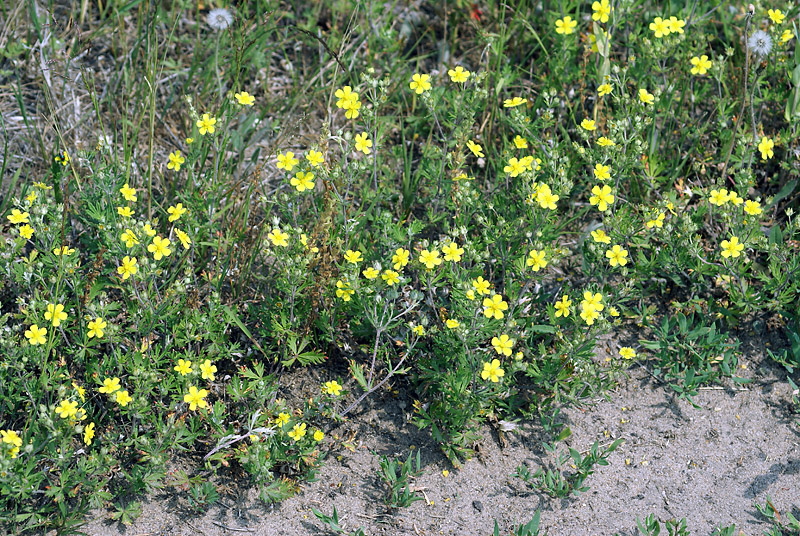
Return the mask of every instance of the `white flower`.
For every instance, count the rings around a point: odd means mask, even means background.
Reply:
[[[230,26],[233,22],[233,16],[229,10],[222,8],[215,8],[208,13],[206,21],[210,27],[216,31],[224,30]]]
[[[772,40],[769,34],[761,30],[758,30],[751,35],[746,44],[753,54],[757,55],[763,58],[771,52],[772,46]]]

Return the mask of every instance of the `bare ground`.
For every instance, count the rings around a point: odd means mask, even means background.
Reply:
[[[389,393],[374,399],[345,426],[358,431],[353,452],[344,449],[331,453],[315,482],[304,485],[301,493],[279,505],[265,506],[256,499],[254,491],[240,482],[203,516],[189,511],[186,496],[174,493],[145,498],[143,515],[129,528],[110,520],[105,512],[94,512],[94,518],[82,529],[91,536],[134,535],[291,535],[332,534],[312,514],[313,507],[329,515],[336,505],[343,526],[352,531],[362,525],[368,534],[431,535],[491,534],[496,519],[504,535],[516,524],[527,522],[538,508],[542,510],[541,525],[549,535],[637,535],[636,520],[652,513],[662,520],[687,518],[691,534],[707,535],[717,526],[734,524],[745,535],[760,534],[770,526],[752,505],[765,504],[768,494],[778,511],[800,513],[800,430],[790,404],[791,392],[783,370],[773,365],[751,346],[742,375],[756,378],[745,388],[704,389],[695,399],[699,409],[673,396],[670,390],[655,380],[639,365],[607,400],[598,400],[586,408],[566,408],[561,416],[574,433],[558,448],[588,449],[595,440],[604,445],[620,437],[627,441],[587,481],[590,491],[565,499],[555,499],[531,489],[511,475],[522,462],[532,470],[553,457],[542,449],[543,434],[539,425],[523,424],[503,448],[493,430],[485,428],[478,455],[455,471],[425,432],[408,423],[410,403]],[[380,455],[406,455],[420,448],[424,471],[413,483],[425,498],[405,509],[389,511],[383,503],[385,488],[377,475]]]

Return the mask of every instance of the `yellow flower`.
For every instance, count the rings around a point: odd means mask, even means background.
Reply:
[[[34,346],[47,343],[45,337],[47,332],[47,328],[39,328],[37,324],[33,324],[29,329],[24,332],[25,337],[27,338],[30,345]]]
[[[794,36],[792,30],[786,29],[781,33],[780,39],[781,43],[785,43],[791,40]]]
[[[344,255],[344,259],[348,262],[353,264],[357,264],[363,260],[362,253],[359,251],[355,251],[348,249]]]
[[[674,16],[671,16],[667,22],[669,26],[670,33],[684,34],[685,21]]]
[[[31,191],[25,198],[27,203],[30,205],[31,204],[35,201],[38,196],[36,192],[35,191]]]
[[[177,365],[172,368],[183,376],[190,374],[193,371],[192,366],[192,362],[189,360],[179,359]]]
[[[442,250],[445,255],[444,257],[445,261],[460,262],[465,249],[459,247],[455,242],[451,242],[445,246],[444,246]]]
[[[556,313],[555,314],[556,317],[563,317],[565,318],[569,316],[570,308],[572,302],[567,295],[563,295],[560,301],[557,301],[555,304]]]
[[[547,209],[551,210],[555,210],[557,208],[556,204],[560,197],[553,194],[549,186],[545,184],[542,184],[536,193],[536,199],[540,206]]]
[[[126,201],[131,202],[137,202],[136,190],[128,185],[127,181],[120,190],[120,192],[123,196]]]
[[[586,130],[588,131],[592,131],[596,130],[596,122],[593,120],[587,119],[583,119],[581,123],[581,127]]]
[[[139,243],[139,241],[135,234],[130,229],[126,229],[121,235],[121,239],[125,244],[127,248],[132,248],[134,245]]]
[[[409,86],[411,90],[415,91],[416,94],[421,94],[426,91],[431,89],[431,85],[429,81],[430,77],[428,74],[414,74],[410,83]]]
[[[600,243],[609,244],[610,242],[610,237],[601,229],[591,232],[591,236],[596,243]]]
[[[601,97],[612,93],[613,88],[609,83],[605,83],[598,86],[598,95]]]
[[[302,192],[306,190],[310,190],[314,188],[315,184],[314,179],[315,175],[311,172],[306,172],[300,171],[290,180],[290,184],[296,188],[298,192]]]
[[[306,431],[307,425],[304,423],[298,423],[300,424],[295,424],[294,428],[288,433],[289,437],[290,437],[296,442],[306,435]]]
[[[355,141],[356,150],[364,153],[365,154],[370,154],[371,148],[373,145],[372,141],[368,138],[366,133],[356,134]]]
[[[275,228],[266,236],[274,246],[287,247],[288,245],[288,240],[289,234],[282,232],[279,228]]]
[[[201,375],[202,379],[213,381],[215,380],[215,373],[217,372],[217,368],[208,358],[200,365]]]
[[[729,192],[724,188],[719,190],[713,189],[711,190],[709,198],[709,202],[714,205],[721,206],[727,203],[729,199]]]
[[[153,238],[152,244],[148,245],[147,250],[153,254],[155,260],[161,260],[162,258],[171,254],[171,250],[169,249],[170,241],[169,239],[157,236]]]
[[[526,138],[516,135],[513,141],[514,144],[517,149],[524,149],[528,148],[528,143],[526,139]]]
[[[327,394],[333,396],[339,396],[342,390],[342,386],[335,380],[325,382],[322,386],[322,390]]]
[[[664,20],[660,17],[656,17],[653,22],[650,22],[649,29],[654,32],[656,38],[660,38],[669,35],[670,31],[671,31],[669,22],[668,20]]]
[[[611,250],[607,250],[605,254],[608,259],[612,267],[621,266],[625,266],[627,263],[628,251],[624,249],[619,245],[614,245]]]
[[[177,237],[185,249],[189,249],[191,244],[191,240],[187,233],[186,233],[180,229],[175,228],[175,232]]]
[[[762,160],[766,160],[772,158],[774,155],[773,149],[774,147],[774,141],[770,138],[766,137],[762,137],[760,142],[758,146],[758,150],[760,151],[762,156]]]
[[[480,276],[476,279],[472,280],[471,284],[479,295],[486,295],[490,294],[490,283]]]
[[[503,311],[507,310],[508,306],[507,302],[503,300],[502,296],[498,294],[494,294],[491,298],[484,298],[483,303],[484,309],[483,313],[488,318],[502,319],[504,315]]]
[[[660,212],[655,219],[650,220],[646,222],[646,228],[651,229],[654,227],[663,228],[663,225],[665,217],[665,213]]]
[[[616,145],[615,142],[606,137],[602,137],[598,138],[596,143],[601,146],[603,147],[607,147]]]
[[[606,180],[610,178],[610,167],[599,163],[594,166],[593,173],[596,179],[601,180]]]
[[[466,291],[466,296],[470,301],[474,301],[476,296],[475,295],[475,291],[474,289],[470,289]]]
[[[120,381],[118,377],[110,378],[106,377],[103,381],[103,385],[97,389],[99,393],[111,395],[120,389]]]
[[[744,211],[749,215],[756,216],[762,214],[763,211],[761,207],[759,202],[750,200],[746,200],[744,206]]]
[[[373,267],[369,267],[362,271],[362,273],[366,279],[370,280],[374,280],[373,279],[377,278],[380,273],[380,271]]]
[[[69,400],[62,400],[59,405],[55,409],[56,413],[63,419],[65,419],[73,417],[77,414],[78,406],[77,402]]]
[[[310,150],[305,156],[306,160],[310,163],[312,167],[318,167],[324,160],[322,153],[314,150]]]
[[[357,92],[353,92],[351,86],[346,86],[341,89],[336,89],[335,95],[337,98],[336,106],[341,109],[350,110],[353,106],[353,105],[359,101],[359,95]]]
[[[168,157],[169,159],[167,166],[168,169],[176,171],[180,171],[181,165],[185,162],[185,158],[181,154],[181,150],[177,150],[170,153]]]
[[[123,280],[127,280],[131,276],[138,272],[137,259],[134,257],[125,256],[122,260],[122,263],[117,269],[118,274],[121,275]]]
[[[471,73],[467,70],[464,70],[462,66],[458,66],[454,69],[448,70],[448,74],[452,82],[457,83],[463,83],[467,81]]]
[[[585,321],[587,325],[593,325],[594,321],[600,316],[599,312],[593,308],[584,308],[580,314],[581,318]]]
[[[525,167],[524,162],[520,161],[515,157],[512,157],[504,168],[504,172],[509,174],[512,178],[516,177],[525,171]]]
[[[173,222],[179,220],[181,216],[188,211],[183,207],[182,203],[178,203],[178,204],[174,206],[170,206],[167,211],[170,215],[168,219],[169,222]]]
[[[152,237],[156,235],[156,231],[152,229],[151,225],[148,223],[144,225],[143,229],[145,233],[146,234],[150,237]]]
[[[705,75],[712,64],[707,55],[703,55],[699,57],[695,56],[690,61],[693,67],[691,69],[691,74],[700,75]]]
[[[294,152],[288,151],[285,153],[278,154],[277,158],[278,162],[276,167],[279,169],[283,169],[287,171],[287,172],[291,172],[294,166],[299,164],[299,160],[294,157]]]
[[[514,339],[510,339],[507,334],[503,334],[499,337],[492,337],[491,343],[493,347],[497,354],[508,356],[511,356],[513,346],[515,342]]]
[[[435,249],[431,251],[427,250],[421,251],[419,258],[419,262],[425,265],[428,270],[430,270],[439,265],[443,262],[439,255],[440,255],[439,251]]]
[[[322,441],[324,437],[324,433],[320,430],[316,430],[313,435],[313,439],[318,442]]]
[[[637,355],[634,349],[630,347],[621,347],[619,351],[619,355],[624,359],[628,360],[633,359]]]
[[[730,237],[730,240],[724,240],[721,242],[722,252],[722,256],[726,258],[730,257],[735,258],[739,257],[744,248],[743,244],[739,242],[739,238],[735,235]]]
[[[98,337],[98,339],[103,337],[105,328],[107,327],[107,323],[100,317],[96,317],[94,321],[89,321],[88,326],[88,338]]]
[[[399,283],[399,275],[396,271],[392,270],[385,270],[381,277],[386,282],[388,286],[392,286],[395,284]]]
[[[34,234],[34,230],[30,225],[26,224],[19,228],[19,230],[20,236],[28,240],[30,240]]]
[[[408,263],[410,259],[410,251],[403,248],[398,248],[392,258],[393,266],[395,270],[400,270],[405,267]]]
[[[741,205],[743,202],[743,198],[739,196],[737,192],[733,191],[730,191],[728,195],[728,201],[734,205],[737,206]]]
[[[16,455],[23,443],[22,439],[15,430],[0,430],[1,442],[8,444],[12,446],[11,453],[11,458],[16,458]]]
[[[780,9],[768,9],[768,15],[771,20],[774,24],[781,24],[784,20],[785,16]]]
[[[86,426],[84,430],[84,434],[83,438],[85,445],[90,446],[95,434],[95,423],[91,422]]]
[[[572,34],[574,32],[577,25],[577,21],[573,20],[570,16],[566,16],[556,21],[556,33],[566,35]]]
[[[53,327],[58,327],[62,321],[67,320],[68,316],[66,312],[64,312],[64,304],[47,304],[47,310],[45,313],[45,319],[52,322]]]
[[[592,16],[592,20],[597,21],[604,23],[608,22],[611,11],[611,6],[608,0],[602,0],[598,1],[594,1],[592,4],[593,15]]]
[[[351,300],[351,296],[356,292],[350,287],[349,283],[338,280],[336,284],[337,289],[336,292],[336,296],[340,298],[345,302],[349,302]]]
[[[500,361],[498,359],[494,359],[490,362],[485,362],[483,365],[483,370],[481,373],[481,378],[485,380],[489,380],[494,383],[499,382],[504,375],[504,371],[501,367]]]
[[[480,158],[485,157],[483,150],[481,145],[472,141],[473,140],[469,140],[465,143],[469,149],[475,156]]]
[[[53,254],[56,256],[67,256],[71,255],[75,252],[75,248],[70,248],[67,246],[63,246],[59,248],[58,247],[53,250]]]
[[[655,99],[654,95],[649,93],[646,88],[642,88],[638,91],[639,99],[644,105],[653,104]]]
[[[601,293],[593,293],[589,291],[585,291],[583,296],[584,298],[581,304],[581,309],[593,309],[597,311],[601,311],[604,309],[604,305],[601,303],[603,297]]]
[[[504,100],[504,108],[510,108],[517,107],[523,104],[527,103],[527,99],[520,97],[513,97],[512,99],[508,99]]]
[[[36,187],[44,190],[48,190],[52,189],[52,186],[49,186],[42,182],[35,182],[34,185]]]
[[[202,135],[209,134],[213,134],[215,131],[215,125],[218,119],[211,117],[207,113],[202,115],[201,119],[196,121],[196,125],[199,129],[199,133]]]
[[[278,427],[282,427],[289,422],[290,418],[290,415],[284,412],[280,412],[276,418],[275,423]]]
[[[457,328],[460,324],[457,320],[453,319],[447,319],[445,323],[447,328],[452,329],[453,329]]]
[[[117,213],[124,218],[130,218],[133,214],[133,212],[131,208],[126,206],[127,207],[117,207]]]
[[[611,191],[610,186],[604,184],[602,188],[596,185],[592,189],[592,195],[590,198],[590,205],[597,205],[599,211],[603,212],[608,209],[608,205],[613,204],[615,199]]]
[[[423,336],[425,332],[424,327],[421,325],[417,325],[412,327],[412,332],[419,336]]]
[[[534,272],[538,272],[542,268],[546,267],[547,263],[544,250],[534,250],[536,249],[530,251],[526,260],[526,266],[531,267]]]
[[[245,106],[253,106],[255,100],[254,96],[246,92],[241,92],[239,93],[235,93],[234,96],[239,104]]]
[[[189,137],[188,136],[185,140],[186,144],[191,145],[193,143],[194,139],[195,138]]]
[[[184,395],[184,402],[189,404],[189,410],[194,411],[198,408],[206,408],[208,404],[205,399],[209,392],[205,389],[198,390],[196,386],[190,386],[188,393]]]

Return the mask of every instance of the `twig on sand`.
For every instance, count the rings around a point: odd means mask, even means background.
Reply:
[[[254,530],[253,529],[245,528],[240,528],[230,527],[218,522],[212,520],[212,524],[224,529],[236,532],[254,532]]]

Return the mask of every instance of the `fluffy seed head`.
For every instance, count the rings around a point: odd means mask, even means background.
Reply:
[[[751,52],[752,53],[762,58],[767,56],[772,51],[772,39],[769,34],[762,30],[758,30],[751,35],[747,41],[747,45]]]
[[[216,31],[224,30],[230,26],[233,22],[233,15],[227,9],[221,8],[215,8],[208,13],[207,18],[207,22],[210,27]]]

